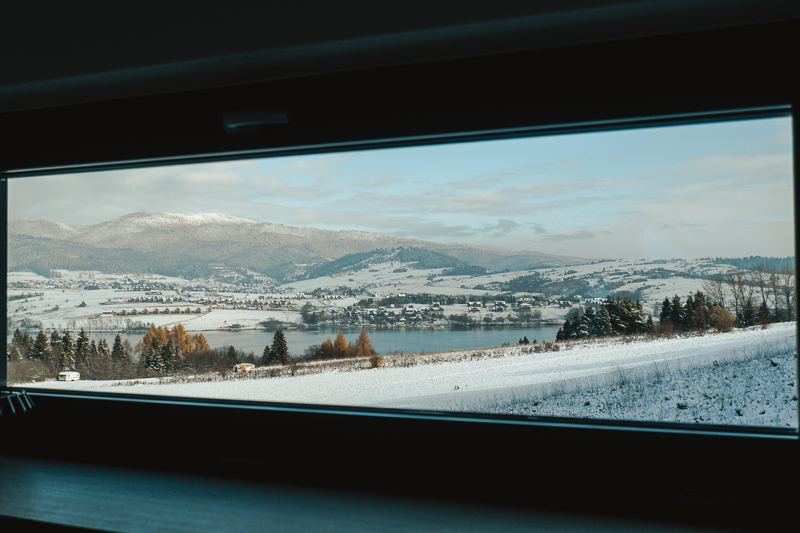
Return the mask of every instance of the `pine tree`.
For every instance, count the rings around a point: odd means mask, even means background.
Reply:
[[[20,329],[18,327],[14,332],[12,339],[12,345],[18,348],[23,347],[24,345],[23,335]]]
[[[155,340],[145,347],[144,360],[145,367],[152,369],[159,372],[163,372],[165,370],[161,347],[157,339]]]
[[[105,338],[101,338],[97,344],[97,354],[101,357],[108,358],[110,355],[109,348],[107,342]]]
[[[46,359],[49,351],[49,343],[46,335],[44,331],[40,331],[29,354],[29,358],[41,360],[42,359]]]
[[[598,318],[597,314],[592,306],[588,306],[585,310],[583,319],[587,329],[587,336],[597,336],[599,333],[598,322]]]
[[[225,363],[231,368],[236,365],[238,361],[237,358],[236,349],[231,344],[227,350],[225,354]]]
[[[755,325],[756,321],[756,309],[753,302],[752,298],[748,297],[745,301],[743,307],[741,321],[741,326],[745,327]]]
[[[96,341],[93,338],[90,343],[89,350],[89,358],[92,360],[96,359],[98,355],[98,349]]]
[[[676,329],[681,328],[683,324],[683,307],[681,303],[680,297],[676,294],[672,299],[671,305],[670,320]]]
[[[66,330],[61,340],[59,363],[59,368],[62,370],[75,370],[75,356],[72,338],[68,330]]]
[[[261,364],[266,366],[267,365],[273,364],[271,357],[271,349],[270,344],[267,344],[263,350]]]
[[[61,338],[57,330],[53,330],[50,337],[50,353],[49,364],[53,367],[59,370],[61,369],[60,365],[62,360],[61,349]]]
[[[7,361],[18,361],[23,358],[17,345],[12,342],[9,349],[7,351]]]
[[[124,357],[124,351],[122,343],[121,337],[118,333],[115,338],[111,353],[112,359],[116,361],[122,360]]]
[[[614,336],[614,331],[611,319],[607,308],[603,306],[598,314],[597,321],[598,336],[604,337],[605,336]]]
[[[161,349],[161,361],[163,365],[163,371],[169,373],[174,373],[176,355],[175,352],[175,348],[172,339],[169,339],[165,345]]]
[[[75,342],[75,349],[74,356],[77,364],[85,364],[89,361],[90,355],[90,343],[87,335],[84,329],[82,327]]]
[[[694,320],[694,316],[696,308],[693,296],[689,295],[684,305],[683,314],[683,319],[684,327],[688,330],[692,330],[696,328],[696,325]]]
[[[661,311],[659,317],[660,322],[664,323],[670,320],[671,315],[672,311],[672,306],[669,297],[665,297],[663,304],[662,302]]]
[[[284,365],[290,363],[292,359],[288,349],[286,340],[282,330],[278,329],[275,333],[273,339],[272,346],[270,350],[270,357],[271,361]]]
[[[562,341],[567,339],[567,335],[565,331],[568,326],[568,320],[566,320],[564,325],[563,325],[557,330],[556,337],[556,341]]]

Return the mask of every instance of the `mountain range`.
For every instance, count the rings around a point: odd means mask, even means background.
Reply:
[[[298,277],[315,277],[339,272],[356,264],[378,263],[388,259],[415,264],[420,268],[459,268],[475,266],[491,270],[515,270],[583,264],[590,260],[576,257],[552,255],[533,251],[514,251],[490,246],[453,243],[444,244],[377,233],[352,230],[335,231],[253,221],[222,214],[183,214],[135,212],[116,219],[91,225],[66,224],[45,220],[13,220],[8,223],[8,270],[32,270],[46,276],[50,269],[95,270],[111,273],[153,273],[194,278],[207,276],[221,265],[233,269],[247,269],[261,273],[280,281],[289,281]],[[399,248],[407,250],[398,257]]]

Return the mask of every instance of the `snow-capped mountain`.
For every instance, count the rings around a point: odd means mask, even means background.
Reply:
[[[454,243],[442,244],[370,232],[351,230],[335,231],[253,221],[222,214],[181,214],[136,212],[112,220],[90,225],[73,225],[43,220],[33,221],[10,221],[8,227],[9,241],[8,268],[52,269],[57,268],[106,270],[111,268],[144,269],[148,272],[196,272],[211,263],[268,273],[278,268],[284,273],[292,270],[292,264],[318,264],[350,254],[402,247],[420,248],[451,256],[456,262],[476,265],[491,269],[522,269],[535,267],[580,264],[587,260],[574,257],[548,255],[533,251],[513,251],[487,246],[478,246]]]

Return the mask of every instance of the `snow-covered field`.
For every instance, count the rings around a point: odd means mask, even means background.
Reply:
[[[613,340],[567,344],[558,351],[533,351],[531,346],[514,346],[495,349],[420,356],[409,364],[409,356],[386,356],[386,366],[382,368],[336,368],[326,372],[293,376],[214,380],[184,383],[156,382],[46,382],[35,386],[162,395],[303,403],[351,405],[587,417],[797,426],[797,386],[796,323],[784,323],[721,334],[654,340]]]

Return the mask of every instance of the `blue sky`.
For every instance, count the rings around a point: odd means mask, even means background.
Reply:
[[[780,118],[620,131],[307,156],[73,175],[69,179],[33,178],[12,181],[9,186],[10,219],[48,219],[68,223],[94,223],[142,210],[188,214],[208,212],[229,214],[252,220],[331,229],[358,229],[440,242],[462,242],[590,257],[652,258],[794,254],[791,118]]]

